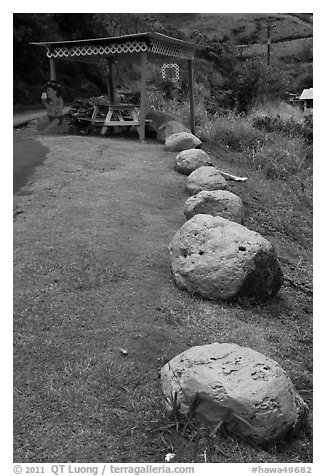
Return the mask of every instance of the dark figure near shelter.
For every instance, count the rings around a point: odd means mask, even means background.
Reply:
[[[58,124],[61,125],[63,121],[63,108],[64,104],[63,99],[61,87],[59,84],[52,80],[47,83],[42,93],[41,99],[46,108],[49,121],[53,121],[54,119],[58,118]]]

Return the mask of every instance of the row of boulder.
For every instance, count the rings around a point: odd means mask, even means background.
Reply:
[[[178,152],[175,161],[175,170],[187,176],[185,188],[189,196],[184,205],[183,211],[187,221],[175,234],[169,245],[172,275],[176,284],[191,293],[209,299],[220,299],[229,301],[243,297],[265,300],[275,295],[282,285],[283,275],[275,250],[271,243],[259,234],[243,226],[244,206],[240,197],[227,190],[228,184],[223,173],[213,166],[208,154],[200,149],[201,141],[181,124],[170,119],[157,127],[158,137],[164,144],[167,151]],[[211,428],[211,435],[215,434],[222,426],[233,433],[248,437],[258,443],[265,443],[279,438],[300,426],[308,413],[308,407],[296,391],[290,379],[277,362],[254,350],[231,343],[213,343],[206,345],[192,347],[166,363],[161,370],[161,382],[167,411],[175,417],[203,421]]]
[[[184,205],[184,214],[188,220],[174,236],[169,246],[172,271],[175,282],[184,289],[208,299],[217,299],[234,300],[242,297],[246,297],[262,301],[272,297],[277,293],[283,283],[283,274],[273,245],[259,234],[243,226],[244,206],[239,196],[227,190],[228,182],[222,172],[212,165],[209,155],[204,150],[196,148],[202,143],[199,139],[188,132],[179,132],[166,137],[165,148],[170,151],[173,143],[173,150],[188,147],[178,153],[175,162],[175,170],[187,176],[186,191],[190,196]]]

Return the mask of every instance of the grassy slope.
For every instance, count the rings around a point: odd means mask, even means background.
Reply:
[[[271,64],[275,65],[279,65],[287,62],[292,64],[295,63],[302,63],[302,49],[310,47],[312,50],[313,44],[313,38],[303,38],[282,42],[272,43],[271,48]],[[266,53],[267,49],[266,44],[256,44],[244,48],[243,55],[244,57],[251,58],[266,57]],[[312,64],[311,61],[303,61],[304,64]]]
[[[233,342],[254,348],[277,360],[288,372],[300,393],[311,406],[312,375],[311,212],[301,204],[293,204],[284,184],[267,180],[240,163],[237,156],[211,144],[205,146],[220,169],[251,177],[247,184],[230,183],[230,189],[242,197],[246,206],[245,224],[269,238],[276,246],[287,279],[278,296],[270,302],[257,306],[247,303],[231,304],[204,301],[178,289],[171,280],[167,247],[171,237],[184,221],[182,206],[186,198],[185,177],[173,171],[174,154],[166,153],[159,144],[93,137],[44,137],[39,141],[51,150],[45,164],[37,170],[30,184],[13,199],[20,212],[14,223],[15,396],[15,462],[163,462],[165,454],[171,451],[177,453],[174,462],[202,462],[205,449],[209,462],[307,462],[313,460],[309,425],[295,438],[261,449],[223,433],[208,439],[202,429],[183,436],[164,416],[158,371],[165,362],[190,346],[213,342]],[[121,355],[120,346],[128,350],[128,356]]]
[[[248,43],[252,42],[251,38],[254,33],[256,37],[256,42],[266,42],[267,38],[267,20],[271,20],[271,31],[274,38],[279,39],[290,36],[297,37],[304,37],[312,35],[312,15],[307,17],[303,20],[291,14],[283,14],[275,13],[273,14],[261,13],[199,13],[197,14],[189,14],[185,21],[184,14],[162,15],[161,17],[162,21],[167,21],[175,27],[189,35],[195,29],[210,36],[217,36],[220,40],[227,39],[236,44]]]
[[[266,56],[267,32],[267,20],[270,19],[272,44],[271,55],[271,64],[285,67],[287,63],[292,62],[292,68],[294,63],[302,63],[301,53],[303,48],[312,47],[313,43],[312,36],[313,32],[312,17],[307,14],[304,19],[290,14],[200,14],[183,28],[190,34],[192,29],[196,29],[210,36],[216,36],[221,39],[227,39],[237,45],[242,44],[254,43],[253,45],[244,49],[243,57],[258,58],[256,57]],[[279,41],[293,37],[293,40],[282,42]],[[310,60],[307,64],[311,64]]]

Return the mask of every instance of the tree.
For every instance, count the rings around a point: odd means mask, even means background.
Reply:
[[[227,80],[227,85],[232,92],[233,103],[232,106],[236,108],[239,112],[243,112],[247,113],[251,107],[266,100],[271,100],[277,98],[284,97],[288,88],[287,80],[281,70],[272,66],[267,66],[260,61],[251,61],[247,60],[242,66],[237,66]]]
[[[221,43],[218,38],[214,35],[211,39],[206,35],[195,30],[190,34],[190,39],[196,43],[200,48],[197,55],[198,57],[210,62],[214,64],[214,65],[221,75],[228,75],[233,71],[235,66],[238,62],[233,45],[227,42]]]
[[[17,13],[13,17],[13,38],[14,104],[31,104],[39,102],[41,91],[44,84],[49,78],[49,65],[44,50],[30,44],[30,42],[67,40],[105,36],[106,28],[100,15],[92,14],[34,14]],[[104,76],[96,65],[62,62],[58,62],[57,69],[60,80],[64,85],[64,98],[69,101],[81,93],[82,78],[86,78],[90,91],[91,96],[94,91],[101,92],[101,87],[105,85],[105,81],[100,79]],[[33,64],[33,68],[28,67]]]
[[[60,33],[60,40],[75,40],[105,36],[106,32],[106,27],[102,17],[99,15],[91,13],[59,13],[57,14],[53,14],[53,20],[56,24]]]
[[[47,78],[48,64],[45,55],[40,55],[40,50],[31,45],[30,42],[37,41],[44,41],[45,39],[54,38],[57,33],[57,25],[53,22],[51,14],[37,14],[33,13],[29,14],[14,13],[13,18],[13,88],[14,104],[19,103],[31,103],[39,100],[39,89]],[[29,65],[33,65],[32,69]]]

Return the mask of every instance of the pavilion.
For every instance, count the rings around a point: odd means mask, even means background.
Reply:
[[[50,80],[56,80],[56,61],[60,60],[77,61],[92,63],[101,63],[108,66],[108,87],[109,97],[112,104],[116,103],[116,96],[114,64],[118,60],[139,61],[141,68],[141,85],[139,122],[133,124],[139,126],[139,136],[141,141],[145,141],[146,95],[147,62],[157,58],[167,57],[176,59],[187,60],[188,68],[188,75],[191,131],[194,133],[195,128],[194,109],[193,72],[193,62],[197,46],[192,43],[170,37],[153,31],[152,33],[142,33],[113,37],[77,40],[68,41],[36,42],[30,44],[45,47],[50,63]]]

